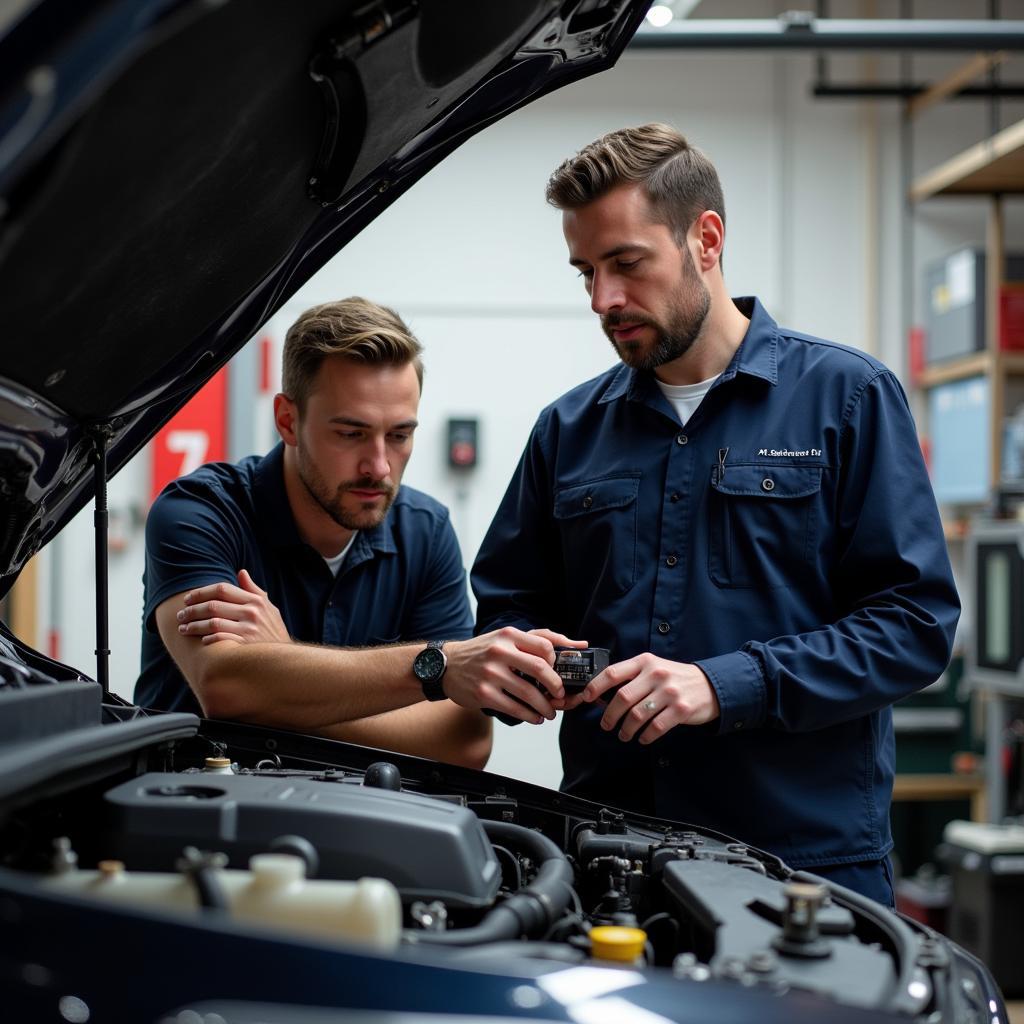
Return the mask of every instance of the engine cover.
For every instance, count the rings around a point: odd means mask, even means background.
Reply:
[[[230,867],[245,867],[251,855],[267,851],[273,839],[292,834],[310,841],[319,855],[319,877],[336,879],[383,878],[393,883],[405,899],[442,899],[452,906],[479,907],[492,903],[501,882],[500,866],[478,818],[464,806],[417,795],[339,782],[254,775],[146,773],[106,792],[102,848],[135,870],[172,870],[185,845],[227,854]]]

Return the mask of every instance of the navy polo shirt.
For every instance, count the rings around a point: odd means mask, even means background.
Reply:
[[[888,815],[895,757],[890,704],[935,680],[948,663],[959,607],[937,510],[905,395],[893,374],[867,354],[778,327],[755,299],[736,300],[751,322],[740,348],[684,427],[650,373],[618,366],[569,392],[542,412],[476,561],[471,579],[478,599],[477,629],[546,626],[609,649],[615,662],[646,652],[703,668],[717,694],[722,716],[704,727],[678,726],[651,746],[623,742],[597,725],[604,707],[588,705],[562,716],[563,789],[588,798],[719,830],[780,855],[797,867],[881,858],[892,846]]]
[[[142,706],[201,713],[195,697],[165,649],[155,626],[154,611],[165,599],[187,590],[220,581],[236,582],[237,572],[245,567],[278,608],[293,640],[339,646],[373,646],[405,640],[462,639],[472,635],[472,620],[460,550],[446,508],[426,494],[402,485],[382,525],[358,532],[336,578],[318,553],[300,539],[286,496],[283,475],[283,443],[264,457],[252,456],[237,464],[211,463],[169,484],[153,505],[146,523],[142,668],[135,690],[135,702]]]

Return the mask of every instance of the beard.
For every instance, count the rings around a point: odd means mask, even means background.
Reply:
[[[637,370],[653,370],[684,355],[699,338],[710,309],[710,293],[696,271],[692,256],[686,249],[680,283],[670,297],[668,317],[664,323],[653,317],[627,311],[609,313],[601,318],[601,325],[620,359],[627,365]],[[649,326],[655,331],[654,345],[646,346],[635,340],[617,342],[612,329],[625,324]]]
[[[338,525],[347,530],[371,529],[382,523],[395,498],[398,488],[388,480],[374,480],[368,477],[342,482],[332,489],[314,463],[308,458],[300,445],[297,451],[298,476],[309,494],[324,512]],[[354,489],[367,490],[378,490],[383,492],[383,505],[378,502],[358,502],[359,508],[346,507],[344,500],[346,494]]]

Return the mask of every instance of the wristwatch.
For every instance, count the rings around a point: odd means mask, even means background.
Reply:
[[[433,640],[428,642],[427,646],[417,654],[413,662],[413,673],[420,682],[423,690],[424,696],[427,701],[439,701],[448,698],[443,688],[443,679],[447,666],[447,657],[442,649],[446,641]]]

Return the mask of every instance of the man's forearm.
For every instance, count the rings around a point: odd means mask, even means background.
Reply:
[[[412,670],[423,643],[360,649],[344,649],[253,638],[235,619],[217,617],[218,608],[204,608],[204,601],[184,607],[186,593],[169,598],[157,608],[155,618],[162,641],[209,717],[234,719],[310,732],[422,703],[424,689]],[[447,670],[443,677],[443,694],[461,708],[477,713],[486,707],[537,723],[556,714],[545,693],[559,700],[564,694],[561,679],[552,669],[555,645],[584,646],[581,642],[543,629],[527,633],[510,627],[482,636],[446,642]],[[541,687],[525,682],[533,678]]]
[[[410,670],[418,645],[355,650],[287,643],[227,643],[215,644],[197,677],[190,680],[206,716],[269,724],[301,730],[319,731],[336,724],[388,712],[422,701],[422,688]]]
[[[406,754],[410,754],[471,768],[482,769],[488,760],[492,745],[492,720],[480,712],[464,709],[450,701],[435,703],[422,703],[382,714],[337,724],[317,731],[328,737]]]

